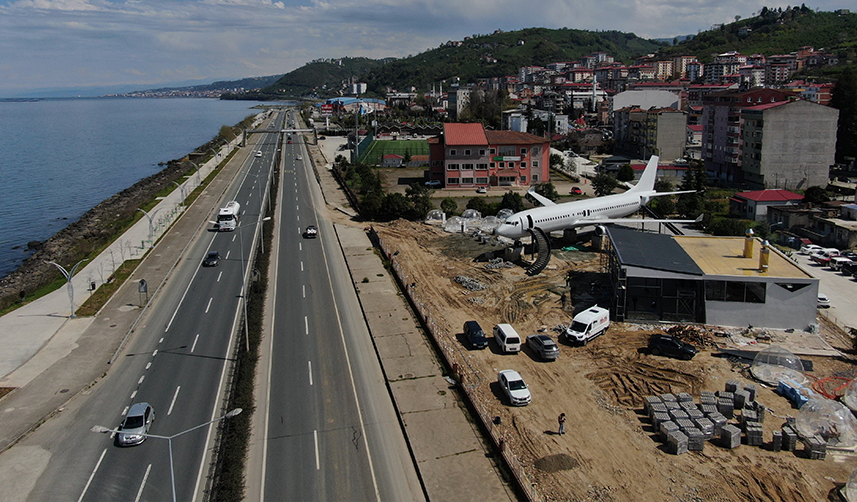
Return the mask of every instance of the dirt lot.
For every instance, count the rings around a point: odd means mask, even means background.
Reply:
[[[501,355],[492,341],[487,350],[469,351],[463,347],[461,329],[465,320],[476,319],[489,334],[494,323],[510,322],[523,337],[543,329],[555,339],[554,325],[570,322],[571,310],[609,292],[599,285],[599,254],[579,251],[554,251],[551,266],[537,277],[526,277],[521,267],[489,269],[475,259],[495,248],[463,234],[449,234],[428,225],[403,221],[374,225],[388,251],[398,253],[394,259],[413,288],[416,302],[426,314],[449,360],[461,369],[465,385],[471,385],[478,404],[494,421],[493,432],[519,460],[531,485],[545,500],[606,501],[801,501],[839,500],[838,492],[857,465],[857,457],[828,453],[827,460],[808,460],[800,444],[796,453],[742,445],[732,451],[708,441],[703,452],[691,452],[678,456],[667,453],[642,411],[644,395],[686,392],[698,399],[701,390],[723,390],[727,380],[750,382],[745,363],[718,357],[709,345],[690,362],[652,356],[644,350],[648,335],[666,327],[614,323],[608,333],[584,347],[572,347],[559,341],[561,356],[556,362],[541,362],[527,349],[516,355]],[[528,407],[514,408],[502,403],[496,381],[497,370],[517,369],[529,385],[534,399]],[[757,399],[773,411],[764,422],[766,446],[788,416],[795,416],[798,409],[760,383]],[[855,370],[847,358],[807,358],[814,362],[814,376],[818,378]],[[458,275],[474,279],[488,288],[480,291],[470,291],[454,280]],[[558,414],[567,413],[566,435],[556,435]],[[847,347],[847,337],[827,334],[842,349]],[[702,339],[712,344],[717,338],[703,330]],[[566,274],[574,270],[570,292],[566,287]]]

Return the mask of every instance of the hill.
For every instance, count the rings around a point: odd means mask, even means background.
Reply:
[[[675,45],[661,49],[660,53],[664,55],[683,54],[694,54],[703,63],[710,62],[714,55],[730,51],[737,51],[744,54],[762,54],[766,56],[791,53],[805,46],[811,46],[818,50],[822,49],[839,57],[840,61],[849,64],[854,64],[857,47],[857,14],[839,14],[831,12],[816,12],[803,6],[784,10],[763,8],[757,16],[723,25],[716,29],[702,32],[691,39],[683,41]]]

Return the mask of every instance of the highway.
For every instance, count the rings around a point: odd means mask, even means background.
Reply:
[[[241,305],[243,262],[251,253],[260,213],[262,184],[267,184],[277,150],[277,134],[267,134],[259,142],[260,158],[250,154],[226,194],[225,200],[238,200],[243,208],[238,230],[231,232],[214,232],[207,223],[205,233],[191,244],[187,255],[152,308],[150,316],[132,339],[112,370],[83,402],[76,402],[71,407],[72,415],[62,419],[71,422],[69,429],[56,431],[56,442],[48,442],[53,456],[30,496],[30,500],[68,500],[91,501],[116,500],[170,500],[172,496],[168,440],[150,438],[139,446],[124,448],[116,447],[112,435],[91,433],[88,428],[96,424],[116,429],[131,403],[147,402],[154,407],[156,418],[149,433],[161,436],[173,436],[225,414],[221,406],[229,360],[234,346]],[[212,426],[201,428],[172,440],[176,496],[177,500],[197,500],[205,488]],[[217,267],[201,268],[201,260],[209,250],[218,250],[223,258]]]
[[[267,378],[268,389],[266,431],[263,452],[264,472],[259,490],[264,500],[420,500],[422,493],[366,327],[333,227],[322,212],[316,213],[314,207],[323,207],[324,203],[300,136],[292,135],[293,143],[284,145],[283,180],[278,232],[275,237],[276,265],[272,279],[275,310],[270,337],[271,371]],[[310,224],[320,227],[319,237],[312,239],[303,237],[303,229]]]

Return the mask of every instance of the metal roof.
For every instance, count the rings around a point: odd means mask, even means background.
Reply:
[[[671,235],[643,232],[615,225],[607,225],[605,227],[620,263],[624,266],[631,266],[685,274],[703,276],[704,272],[680,245],[675,241]]]

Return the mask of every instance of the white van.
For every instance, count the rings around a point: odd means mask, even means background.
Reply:
[[[841,270],[842,266],[846,264],[852,263],[852,260],[848,258],[840,256],[833,256],[828,263],[829,268],[836,271]]]
[[[598,306],[594,306],[579,313],[574,317],[571,326],[565,330],[564,335],[569,342],[585,345],[590,341],[605,332],[610,325],[609,310]]]
[[[499,324],[493,327],[493,336],[501,351],[505,353],[518,353],[521,349],[521,338],[515,330],[510,324]]]

